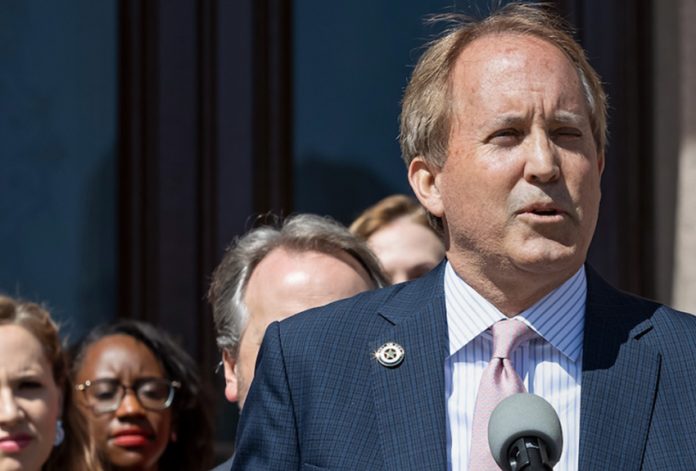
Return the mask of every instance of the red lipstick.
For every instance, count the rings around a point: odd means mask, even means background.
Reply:
[[[124,429],[118,431],[111,436],[113,443],[118,446],[125,447],[141,447],[149,444],[152,440],[152,434],[140,428],[130,428]]]

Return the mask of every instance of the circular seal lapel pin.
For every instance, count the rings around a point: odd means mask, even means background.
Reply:
[[[378,349],[375,353],[375,357],[380,364],[385,367],[392,368],[399,366],[403,361],[405,355],[405,351],[403,347],[397,343],[393,342],[387,342]]]

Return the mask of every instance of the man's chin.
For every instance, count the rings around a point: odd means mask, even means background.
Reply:
[[[522,245],[513,257],[515,266],[526,272],[539,274],[568,273],[571,275],[581,267],[585,259],[585,254],[580,252],[576,246],[565,246],[554,241],[547,241],[544,243],[526,247]]]

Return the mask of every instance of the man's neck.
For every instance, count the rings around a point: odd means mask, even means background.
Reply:
[[[526,270],[515,267],[496,265],[479,265],[460,259],[448,253],[448,259],[457,275],[504,314],[509,317],[513,317],[532,306],[575,274],[580,267],[572,266],[562,270]]]

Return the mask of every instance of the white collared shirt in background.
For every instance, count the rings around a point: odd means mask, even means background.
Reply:
[[[558,471],[574,471],[578,467],[582,348],[587,287],[584,266],[562,285],[531,307],[516,316],[517,320],[525,322],[538,336],[517,348],[511,359],[528,392],[539,395],[548,401],[559,415],[564,439],[561,459],[554,469]],[[449,340],[449,355],[445,361],[445,389],[447,413],[448,469],[452,471],[468,470],[473,415],[478,387],[483,371],[490,361],[492,348],[492,335],[488,329],[496,322],[507,318],[458,276],[447,261],[444,281]]]

